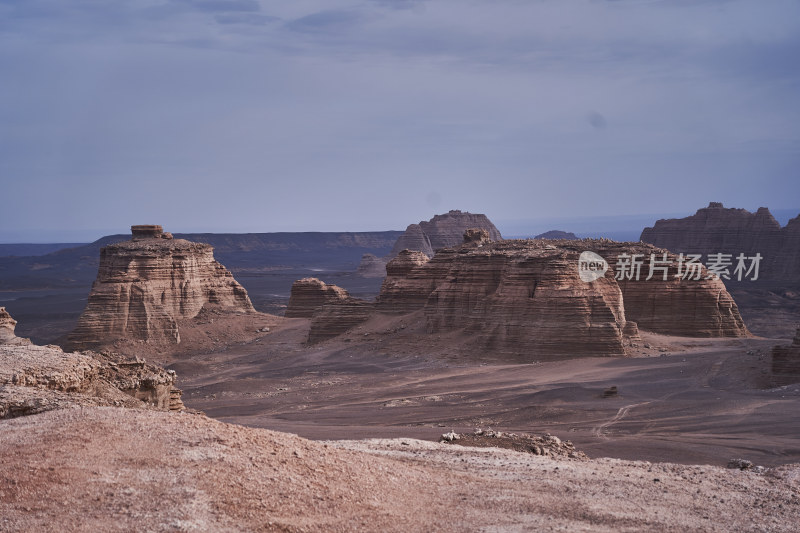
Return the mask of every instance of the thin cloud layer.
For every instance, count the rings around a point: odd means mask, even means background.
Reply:
[[[69,227],[91,236],[143,222],[163,223],[175,230],[253,231],[399,228],[432,215],[432,197],[438,211],[455,208],[484,212],[496,220],[590,215],[689,212],[711,200],[744,207],[796,207],[800,184],[800,74],[794,65],[800,52],[800,6],[796,2],[587,0],[579,2],[369,0],[363,1],[152,0],[130,3],[65,0],[0,1],[0,171],[4,193],[0,201],[0,240],[31,240]]]

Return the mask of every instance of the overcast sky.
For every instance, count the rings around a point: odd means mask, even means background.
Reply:
[[[800,3],[796,1],[496,0],[130,0],[0,0],[0,241],[88,240],[141,223],[160,223],[172,231],[268,231],[404,229],[406,225],[453,208],[485,213],[500,225],[510,220],[661,213],[691,213],[713,200],[737,207],[800,208]]]

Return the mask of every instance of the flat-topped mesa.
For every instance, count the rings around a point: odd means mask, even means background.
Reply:
[[[0,345],[23,345],[32,344],[29,339],[17,337],[15,333],[15,329],[17,323],[6,310],[5,307],[0,307]]]
[[[730,254],[735,265],[736,257],[740,254],[750,257],[761,254],[758,280],[790,282],[800,282],[800,225],[794,219],[783,228],[766,207],[761,207],[754,213],[744,209],[726,208],[719,202],[711,202],[708,207],[699,209],[694,215],[679,219],[658,220],[652,228],[644,228],[640,240],[677,253],[702,254],[705,261],[708,254]]]
[[[97,278],[92,287],[87,306],[80,318],[77,327],[68,337],[67,345],[71,350],[110,345],[117,341],[138,340],[154,344],[175,344],[180,342],[179,321],[196,317],[204,307],[226,312],[247,313],[255,311],[245,289],[236,281],[228,270],[214,259],[211,245],[166,237],[159,226],[146,226],[146,231],[140,226],[132,226],[132,232],[137,238],[102,248]]]
[[[657,277],[647,280],[646,269],[639,280],[616,280],[618,255],[625,253],[649,258],[651,254],[662,258],[666,251],[640,243],[617,243],[605,240],[508,240],[483,244],[480,248],[470,244],[441,250],[428,262],[406,250],[387,266],[387,274],[378,301],[380,311],[408,313],[424,308],[428,333],[462,330],[474,337],[473,347],[491,353],[509,355],[518,360],[625,354],[625,337],[637,335],[638,327],[658,333],[706,337],[712,336],[735,337],[748,335],[735,303],[718,279],[687,280],[673,278],[677,273],[677,257],[668,254],[667,259],[673,261],[665,280]],[[605,259],[594,263],[606,267],[592,281],[584,281],[579,270],[579,259],[585,251],[595,252]],[[703,269],[701,273],[704,279],[708,272]]]
[[[316,278],[304,278],[294,282],[291,289],[290,297],[285,314],[286,318],[311,318],[325,303],[333,303],[347,300],[350,297],[348,292],[344,289],[335,285],[327,284]]]
[[[772,352],[772,374],[775,385],[781,386],[796,383],[800,383],[800,327],[798,327],[796,334],[791,345],[777,346],[773,347]]]

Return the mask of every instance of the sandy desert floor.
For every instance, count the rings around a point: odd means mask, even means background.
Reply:
[[[590,456],[697,464],[725,465],[732,458],[742,458],[767,466],[800,461],[800,384],[770,389],[769,352],[776,339],[691,339],[644,334],[631,358],[579,358],[554,362],[519,364],[458,356],[465,340],[446,336],[419,336],[420,321],[382,316],[337,339],[313,346],[303,344],[309,321],[302,319],[285,320],[259,340],[171,361],[170,368],[177,370],[186,405],[228,422],[295,433],[313,439],[348,439],[404,437],[435,440],[445,431],[470,432],[477,427],[537,434],[548,432],[571,441]],[[604,399],[602,391],[611,386],[618,387],[618,395]]]
[[[199,415],[103,407],[64,409],[0,422],[0,530],[7,531],[495,531],[795,531],[800,515],[800,467],[787,465],[760,473],[709,466],[691,466],[606,459],[586,460],[547,457],[491,448],[469,448],[410,439],[316,442],[281,433],[226,424]]]

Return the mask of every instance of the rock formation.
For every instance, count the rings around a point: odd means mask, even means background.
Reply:
[[[17,337],[15,334],[15,328],[17,323],[9,314],[4,307],[0,307],[0,345],[23,345],[30,344],[30,340],[28,339]]]
[[[386,274],[386,262],[381,258],[373,254],[368,253],[363,255],[357,270],[357,275],[367,278],[383,278]]]
[[[708,270],[699,269],[700,279],[678,279],[678,258],[664,250],[641,243],[618,243],[606,240],[507,240],[478,246],[468,245],[440,250],[431,260],[419,252],[404,251],[387,265],[387,272],[377,304],[379,311],[404,314],[423,309],[429,333],[462,330],[475,339],[474,344],[494,353],[504,353],[523,360],[582,355],[624,355],[625,337],[637,336],[638,328],[664,334],[703,337],[737,337],[749,335],[735,303],[719,279],[708,279]],[[582,281],[579,269],[579,256],[588,251],[598,254],[602,268],[594,282]],[[619,273],[618,257],[623,254],[634,255],[643,261],[640,279],[615,279]],[[650,255],[669,264],[647,281]]]
[[[367,320],[374,309],[374,304],[351,297],[347,291],[335,285],[329,285],[316,278],[304,278],[295,282],[292,287],[290,299],[285,316],[289,318],[312,318],[307,342],[314,344],[339,335],[353,327]]]
[[[503,239],[501,234],[485,214],[474,214],[457,210],[452,210],[445,214],[435,215],[431,220],[409,225],[403,234],[398,238],[389,254],[382,258],[364,256],[358,270],[360,274],[366,277],[383,277],[386,273],[381,271],[378,260],[385,264],[394,258],[404,250],[419,251],[431,258],[438,249],[452,246],[456,246],[462,243],[464,232],[469,229],[487,230],[489,240],[496,241]],[[368,276],[360,273],[370,272]]]
[[[708,207],[700,209],[694,215],[680,219],[658,220],[652,228],[644,228],[640,240],[677,253],[702,254],[704,262],[709,254],[732,254],[734,261],[738,254],[753,256],[758,252],[762,257],[759,272],[759,280],[786,282],[800,282],[800,216],[793,219],[783,229],[766,207],[761,207],[754,213],[741,209],[725,208],[720,202],[711,202]]]
[[[800,327],[798,327],[796,334],[791,345],[779,346],[773,347],[772,354],[772,368],[773,380],[776,385],[785,385],[795,383],[800,383]]]
[[[290,297],[285,316],[288,318],[311,318],[315,311],[319,310],[324,304],[344,301],[349,299],[349,295],[346,290],[335,285],[329,285],[316,278],[304,278],[294,282],[291,289]]]
[[[206,244],[194,243],[180,239],[171,239],[162,232],[160,226],[132,226],[133,240],[110,245],[101,249],[99,271],[89,296],[88,304],[75,329],[69,336],[67,345],[71,350],[111,344],[115,341],[136,339],[154,344],[173,344],[180,343],[179,320],[194,318],[205,307],[237,313],[255,312],[246,291],[223,265],[214,260],[212,247]]]
[[[409,225],[404,234],[398,239],[389,255],[389,260],[405,249],[420,251],[432,258],[436,250],[447,247],[456,246],[462,243],[464,232],[468,229],[474,228],[488,230],[490,240],[497,241],[502,239],[501,234],[490,220],[483,214],[474,214],[457,210],[452,210],[445,214],[434,216],[431,220]]]
[[[92,352],[74,353],[64,352],[56,346],[12,345],[0,345],[0,419],[29,415],[53,409],[79,405],[123,406],[137,408],[154,408],[164,410],[182,410],[181,391],[175,387],[175,373],[139,360],[129,360],[117,354],[100,354]]]
[[[374,303],[354,298],[349,298],[342,301],[326,303],[315,313],[311,321],[308,338],[308,343],[313,344],[335,337],[368,320],[375,309]]]

